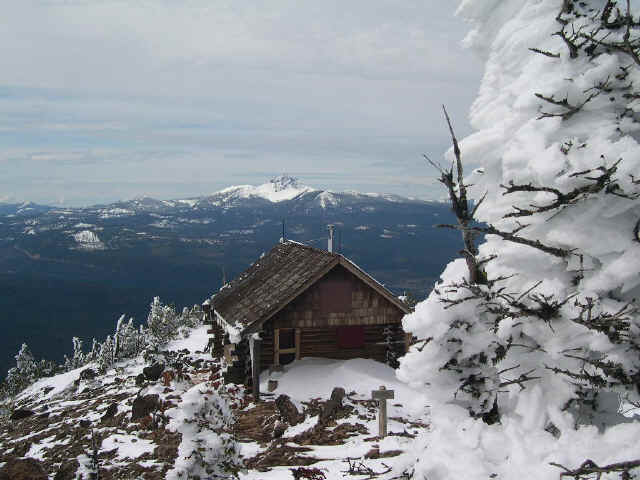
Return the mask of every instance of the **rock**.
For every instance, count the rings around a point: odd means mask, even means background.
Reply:
[[[136,397],[133,402],[132,408],[131,419],[133,421],[144,417],[148,415],[158,409],[159,405],[159,394],[151,394],[140,397]]]
[[[164,364],[160,363],[155,363],[152,365],[144,368],[143,371],[145,378],[151,381],[157,381],[160,377],[164,369]]]
[[[52,480],[74,480],[76,477],[76,472],[79,468],[79,464],[77,460],[73,459],[72,461],[67,461],[63,462],[58,471]]]
[[[13,452],[16,456],[20,457],[24,457],[30,449],[32,444],[29,440],[24,440],[26,441],[19,442],[14,448]]]
[[[91,425],[91,421],[87,419],[81,419],[79,422],[80,427],[83,428],[89,428]]]
[[[31,416],[35,414],[35,412],[31,410],[25,409],[16,409],[11,413],[10,418],[12,420],[20,420]]]
[[[117,407],[118,407],[117,403],[113,403],[109,405],[109,406],[101,418],[102,422],[103,421],[114,416],[117,412]]]
[[[13,457],[8,459],[5,465],[0,470],[0,480],[48,480],[48,475],[42,466],[41,462],[32,458],[26,458],[22,459]]]
[[[342,404],[342,400],[345,396],[346,394],[344,388],[340,387],[335,387],[332,391],[330,399],[333,400],[340,402],[340,406]]]
[[[80,379],[85,380],[92,380],[96,378],[97,374],[93,369],[89,368],[85,369],[80,372]]]
[[[345,395],[345,390],[340,387],[335,387],[332,391],[330,399],[327,402],[319,417],[319,422],[323,423],[327,421],[337,413],[342,407],[342,400]]]
[[[275,426],[274,425],[273,436],[274,438],[278,438],[282,437],[287,428],[288,428],[286,424],[282,422],[277,422]]]
[[[281,394],[275,399],[275,404],[283,421],[292,426],[296,425],[304,420],[305,417],[304,414],[300,413],[289,397],[287,395]]]
[[[136,386],[143,386],[146,380],[145,374],[141,373],[140,374],[136,376]]]

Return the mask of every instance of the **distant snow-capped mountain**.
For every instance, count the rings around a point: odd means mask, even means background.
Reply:
[[[261,185],[238,185],[225,188],[210,195],[183,199],[163,200],[157,200],[146,196],[106,206],[105,214],[110,214],[115,207],[128,211],[165,212],[172,209],[181,210],[207,210],[213,208],[222,208],[226,209],[261,204],[284,204],[305,209],[315,208],[324,209],[334,209],[342,207],[352,207],[356,204],[390,202],[431,203],[426,201],[403,197],[398,195],[373,193],[362,193],[354,191],[336,192],[316,188],[302,184],[297,178],[286,175],[280,175]]]

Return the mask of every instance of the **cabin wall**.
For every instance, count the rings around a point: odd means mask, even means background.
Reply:
[[[343,267],[338,266],[331,271],[288,305],[273,318],[274,328],[291,328],[341,326],[354,325],[380,325],[400,322],[404,314],[394,305]]]
[[[279,329],[293,328],[297,330],[298,340],[298,358],[311,357],[319,357],[340,359],[361,358],[369,358],[394,365],[395,359],[404,354],[406,337],[401,327],[401,320],[404,314],[394,305],[368,285],[339,265],[262,326],[262,344],[261,365],[264,370],[276,362],[275,351],[276,347],[275,332]],[[362,326],[365,343],[357,347],[346,348],[339,338],[345,331],[344,327],[354,327]]]

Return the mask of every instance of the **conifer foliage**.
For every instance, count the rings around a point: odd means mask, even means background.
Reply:
[[[637,403],[640,386],[640,319],[636,299],[640,293],[640,178],[640,11],[629,2],[612,0],[487,2],[464,0],[459,11],[475,24],[467,41],[487,54],[486,73],[470,119],[477,132],[458,143],[450,119],[446,117],[454,146],[446,168],[432,161],[448,193],[459,224],[445,226],[462,231],[465,257],[449,264],[432,293],[406,320],[404,327],[422,339],[401,362],[400,377],[414,383],[428,383],[433,396],[444,402],[461,404],[473,415],[490,423],[534,396],[545,399],[539,408],[573,412],[577,423],[592,422],[617,408],[619,397]],[[486,235],[477,248],[473,235]]]
[[[57,365],[53,362],[44,360],[36,361],[27,344],[23,344],[16,357],[16,367],[10,369],[5,380],[0,386],[0,400],[12,397],[40,378],[76,369],[94,362],[98,372],[103,373],[113,366],[115,362],[137,356],[146,351],[155,351],[190,328],[200,325],[202,318],[202,310],[196,305],[190,309],[185,308],[178,314],[173,306],[163,304],[157,296],[151,303],[146,325],[142,324],[136,327],[132,318],[125,322],[126,315],[119,316],[113,335],[108,335],[104,341],[92,340],[91,350],[84,352],[82,340],[77,337],[72,337],[73,353],[71,359],[65,355],[62,365]]]

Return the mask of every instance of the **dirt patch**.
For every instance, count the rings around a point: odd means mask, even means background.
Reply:
[[[261,471],[265,471],[275,466],[306,466],[321,461],[321,459],[303,455],[306,452],[312,451],[312,449],[307,447],[296,447],[288,445],[283,441],[275,441],[267,449],[251,459],[247,460],[245,464],[247,468]]]
[[[279,414],[275,402],[262,402],[252,408],[244,410],[237,410],[235,413],[235,422],[232,429],[233,436],[239,441],[254,441],[264,445],[271,441],[274,437],[274,430],[279,420]]]

